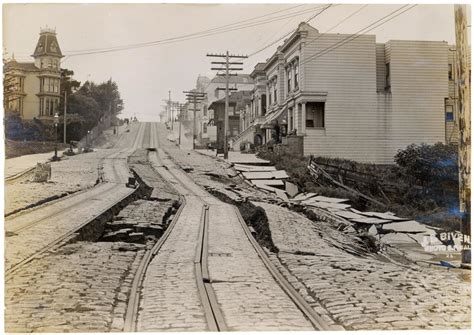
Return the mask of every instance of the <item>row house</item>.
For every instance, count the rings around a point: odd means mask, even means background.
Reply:
[[[46,120],[53,120],[53,116],[58,110],[60,98],[60,61],[63,56],[58,43],[55,30],[48,28],[41,29],[39,38],[33,54],[34,62],[17,62],[14,58],[6,63],[4,67],[5,82],[8,83],[9,89],[5,94],[5,98],[7,111],[15,112],[22,118],[26,120],[31,120],[35,118]]]
[[[225,98],[225,87],[226,85],[224,76],[215,76],[212,80],[204,76],[199,76],[196,83],[196,90],[202,93],[206,93],[205,97],[201,104],[198,107],[199,110],[196,115],[197,133],[197,138],[201,146],[205,146],[216,143],[217,139],[217,127],[215,123],[216,117],[215,111],[210,106],[214,102]],[[238,74],[229,78],[229,86],[231,92],[238,91],[251,91],[254,87],[254,80],[249,74]],[[235,135],[237,135],[241,131],[240,127]]]
[[[248,141],[258,144],[272,141],[294,146],[294,150],[302,154],[344,158],[362,162],[385,164],[393,163],[393,158],[397,151],[413,143],[426,143],[447,142],[448,122],[453,122],[449,105],[452,101],[449,90],[450,82],[448,60],[450,51],[446,42],[428,41],[406,41],[392,40],[385,43],[376,43],[374,35],[322,34],[306,23],[301,23],[298,28],[276,51],[266,62],[257,64],[251,75],[255,81],[251,105],[242,116],[241,124],[246,127],[233,141],[233,150],[238,150],[241,142]]]

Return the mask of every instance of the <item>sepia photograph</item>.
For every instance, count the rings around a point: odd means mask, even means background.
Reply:
[[[3,176],[3,310],[0,321],[4,333],[261,332],[365,332],[425,330],[461,334],[471,334],[471,6],[467,3],[430,4],[415,2],[272,2],[246,1],[142,3],[108,2],[23,3],[2,1],[3,79]]]

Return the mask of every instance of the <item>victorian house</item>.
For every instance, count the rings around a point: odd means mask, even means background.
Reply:
[[[33,54],[34,62],[18,62],[14,59],[7,62],[4,67],[5,82],[8,83],[8,88],[5,93],[5,103],[7,111],[18,113],[24,120],[31,120],[35,118],[46,120],[52,120],[58,108],[60,99],[60,61],[63,56],[58,43],[55,30],[48,28],[41,29],[39,38]]]
[[[296,31],[279,46],[274,54],[264,63],[257,64],[251,76],[256,80],[250,107],[242,116],[241,124],[246,128],[232,141],[234,150],[238,150],[241,142],[248,141],[258,144],[272,141],[294,146],[292,150],[302,154],[343,158],[364,162],[383,164],[393,163],[393,158],[397,151],[413,143],[447,142],[447,131],[451,129],[454,116],[451,109],[454,93],[450,94],[449,48],[447,43],[442,41],[410,41],[392,40],[385,43],[376,43],[375,35],[321,34],[307,23],[301,23]]]

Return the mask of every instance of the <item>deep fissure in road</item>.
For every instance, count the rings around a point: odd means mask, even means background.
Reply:
[[[6,307],[5,317],[6,331],[11,332],[96,332],[123,331],[126,310],[133,281],[139,265],[146,251],[152,247],[167,228],[180,205],[178,196],[165,180],[156,173],[147,162],[148,150],[138,150],[129,158],[129,165],[136,180],[138,189],[133,196],[108,210],[94,220],[72,238],[48,253],[33,261],[18,274],[6,283]],[[36,297],[34,303],[30,301],[32,296]]]
[[[279,251],[273,242],[267,216],[264,209],[254,205],[248,201],[241,201],[239,202],[232,199],[226,195],[214,189],[208,188],[207,191],[217,198],[222,201],[236,206],[247,225],[252,227],[255,232],[255,237],[259,244],[265,247],[272,252],[276,253]]]

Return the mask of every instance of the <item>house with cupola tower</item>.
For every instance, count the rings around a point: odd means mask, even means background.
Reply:
[[[44,121],[53,120],[54,115],[58,110],[60,98],[60,61],[63,56],[58,42],[55,29],[47,28],[41,28],[37,44],[32,55],[34,62],[18,62],[13,58],[5,63],[4,69],[5,81],[9,84],[4,94],[6,111],[17,113],[22,119],[29,120],[36,118]]]

